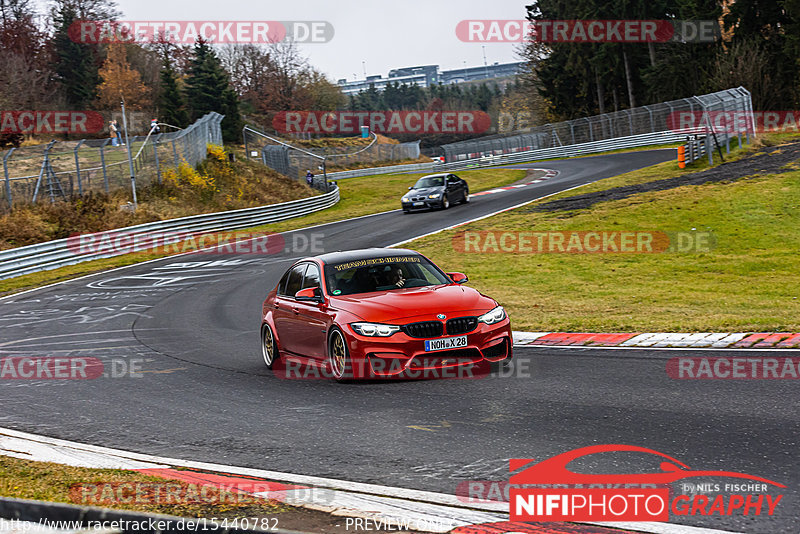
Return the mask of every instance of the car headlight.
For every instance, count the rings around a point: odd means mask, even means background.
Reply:
[[[356,333],[364,336],[375,337],[388,337],[399,331],[400,327],[395,325],[391,325],[372,323],[360,322],[362,323],[353,323],[350,325]]]
[[[497,323],[503,320],[506,316],[505,310],[502,306],[498,306],[490,311],[478,317],[478,321],[484,323],[488,325],[492,324]]]
[[[406,197],[402,197],[402,202],[410,202],[410,198]]]
[[[441,195],[441,193],[437,193],[433,194],[430,194],[428,198],[435,199],[435,198],[439,198]]]

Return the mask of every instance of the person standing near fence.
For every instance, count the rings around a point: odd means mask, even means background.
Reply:
[[[118,128],[117,127],[114,120],[110,120],[109,123],[109,129],[112,146],[119,146]]]
[[[156,118],[155,118],[151,120],[150,124],[151,130],[151,134],[157,134],[161,133],[160,128],[158,122]]]
[[[118,120],[114,120],[115,128],[116,126],[117,135],[119,143],[121,146],[125,146],[125,143],[122,137],[122,132],[117,121]]]
[[[314,185],[313,184],[314,175],[310,170],[307,170],[306,179],[307,184],[310,186]]]

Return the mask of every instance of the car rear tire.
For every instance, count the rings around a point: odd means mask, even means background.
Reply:
[[[328,337],[328,364],[330,368],[331,375],[336,381],[341,382],[346,381],[352,378],[352,364],[346,342],[343,333],[339,329],[334,327],[331,331]]]
[[[442,199],[441,208],[441,209],[445,210],[449,208],[450,206],[450,204],[449,199],[447,195],[444,195]]]
[[[278,357],[278,350],[274,335],[271,328],[268,324],[263,324],[261,331],[261,341],[262,357],[267,368],[272,369],[273,366]]]
[[[468,189],[464,191],[464,194],[462,202],[463,203],[465,204],[470,202],[470,198],[469,191]]]

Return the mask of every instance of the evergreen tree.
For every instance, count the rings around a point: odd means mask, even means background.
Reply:
[[[64,2],[55,13],[54,22],[56,29],[52,42],[55,59],[53,68],[63,88],[68,105],[75,109],[84,109],[96,98],[99,78],[95,46],[90,44],[76,43],[70,38],[69,31],[70,26],[78,19],[78,14],[74,6]]]
[[[191,120],[196,120],[210,112],[215,112],[225,115],[222,124],[222,133],[224,141],[234,141],[239,139],[242,122],[239,107],[238,97],[230,84],[229,74],[223,68],[221,62],[207,41],[199,38],[193,49],[193,57],[190,63],[186,79],[186,98]]]
[[[183,128],[188,125],[189,121],[183,96],[178,85],[178,78],[171,61],[168,57],[164,57],[164,62],[160,74],[160,86],[161,90],[159,100],[159,114],[163,121],[169,124]]]

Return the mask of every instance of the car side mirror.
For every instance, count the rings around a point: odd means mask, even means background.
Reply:
[[[461,284],[468,282],[468,278],[466,274],[458,272],[450,272],[446,273],[452,280],[454,283]]]
[[[315,302],[320,303],[324,301],[323,300],[321,290],[318,286],[313,288],[309,288],[303,289],[297,292],[294,297],[296,301]]]
[[[413,186],[409,186],[408,189],[408,190],[412,190],[413,188]]]

